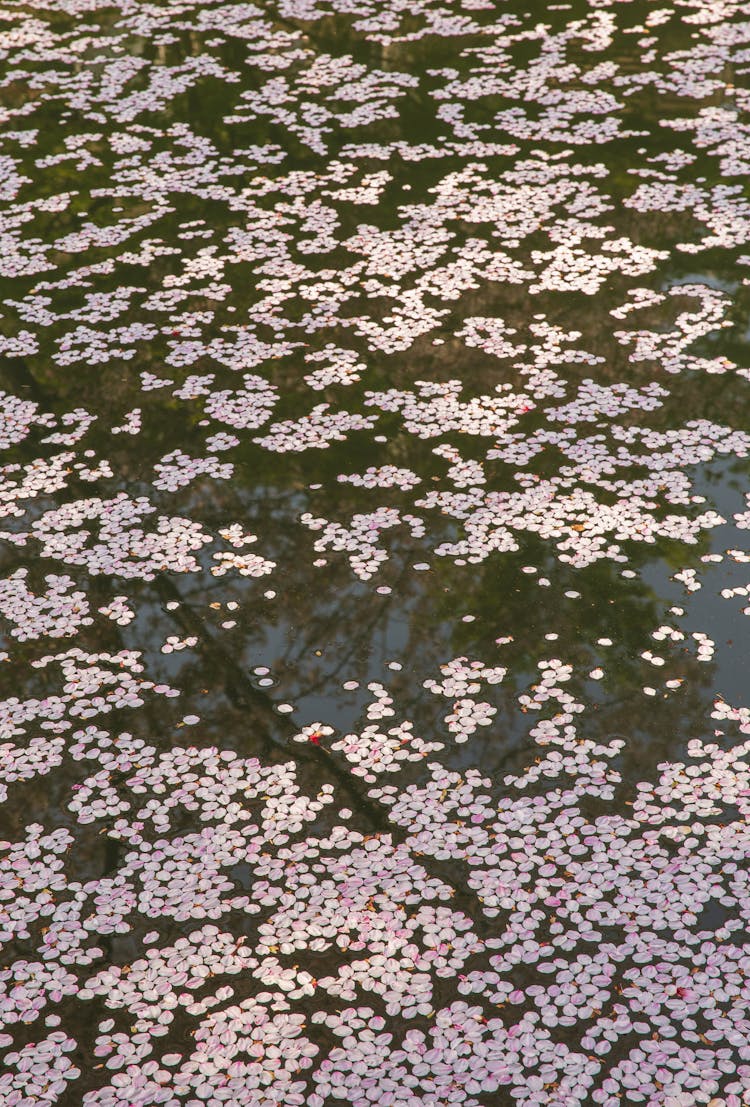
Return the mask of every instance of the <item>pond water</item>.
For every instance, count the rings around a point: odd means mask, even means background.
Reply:
[[[488,0],[33,0],[0,2],[0,678],[0,1104],[491,1107],[495,1106],[750,1103],[750,633],[750,24],[745,0],[592,0],[542,5]]]

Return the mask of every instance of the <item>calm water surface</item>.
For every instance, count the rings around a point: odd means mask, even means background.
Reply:
[[[750,1102],[750,800],[748,660],[750,597],[750,24],[743,0],[526,4],[488,0],[271,0],[267,2],[7,0],[0,5],[0,798],[0,1104],[15,1105],[496,1105],[741,1104]]]

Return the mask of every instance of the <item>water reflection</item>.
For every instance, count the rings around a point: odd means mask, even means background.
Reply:
[[[0,1096],[10,1102],[311,1104],[542,1104],[722,1102],[737,1107],[750,1086],[745,1070],[747,733],[747,332],[747,98],[740,81],[748,31],[740,5],[556,4],[541,13],[469,0],[445,6],[330,2],[57,4],[6,5],[2,121],[0,328],[2,774]]]

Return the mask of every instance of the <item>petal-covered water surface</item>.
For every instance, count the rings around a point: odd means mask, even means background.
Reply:
[[[0,0],[0,1103],[6,1105],[316,1107],[565,1107],[750,1103],[750,34],[747,0],[407,0]]]

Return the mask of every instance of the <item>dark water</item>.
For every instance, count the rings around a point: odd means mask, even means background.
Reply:
[[[0,1104],[329,1104],[661,1104],[750,1103],[748,627],[750,600],[749,496],[750,24],[742,2],[513,4],[319,0],[242,3],[53,0],[0,6],[0,445],[3,851],[0,857]]]

